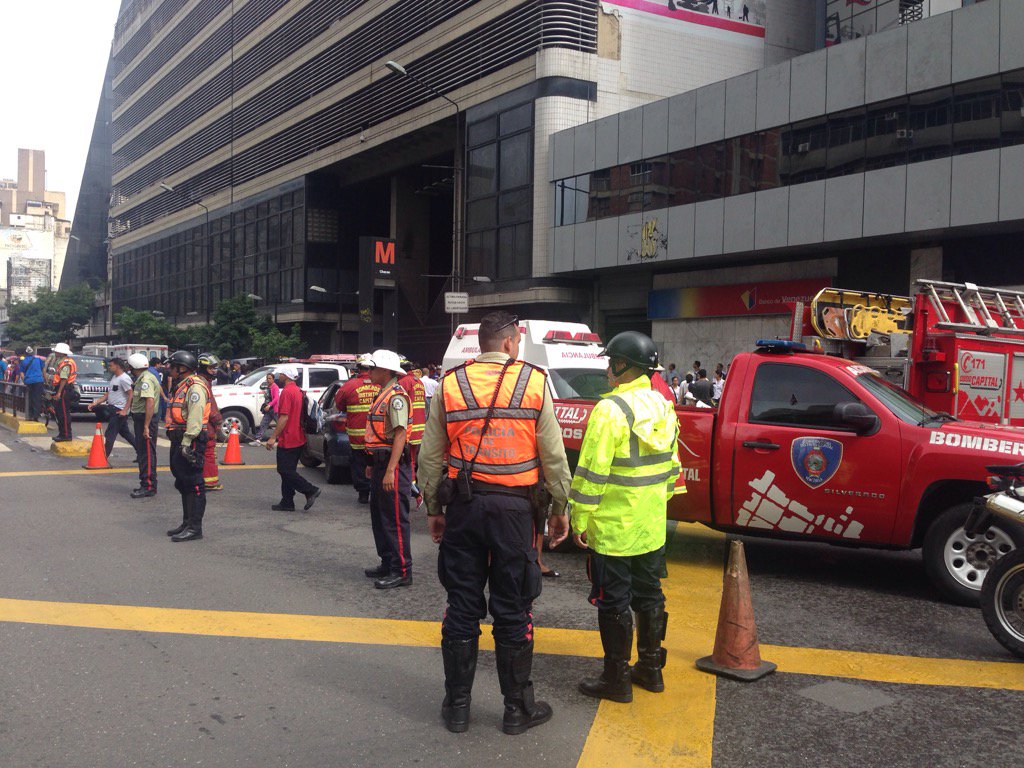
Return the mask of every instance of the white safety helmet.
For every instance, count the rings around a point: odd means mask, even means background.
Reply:
[[[25,354],[30,356],[35,354],[35,349],[31,346],[27,346],[25,349]]]
[[[134,353],[128,357],[127,363],[130,368],[137,370],[147,369],[149,366],[149,362],[145,355],[141,353]]]
[[[52,352],[65,355],[71,355],[72,352],[68,344],[62,342],[54,345]]]
[[[384,349],[378,349],[372,353],[370,360],[371,365],[375,367],[391,371],[398,375],[404,374],[399,355],[392,351]]]
[[[358,367],[362,367],[369,368],[374,367],[371,353],[365,353],[360,355],[359,355],[356,362]]]

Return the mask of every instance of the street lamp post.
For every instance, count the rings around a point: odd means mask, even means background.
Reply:
[[[249,293],[246,297],[255,302],[267,302],[262,296],[257,295],[253,293]],[[274,304],[273,316],[275,327],[276,328],[278,321],[278,303],[275,299]]]
[[[462,269],[461,260],[461,203],[463,168],[461,160],[461,130],[460,126],[461,108],[457,102],[434,87],[407,71],[404,66],[393,60],[388,60],[385,65],[389,70],[397,75],[408,78],[436,96],[446,101],[455,108],[455,138],[453,150],[453,200],[452,267],[451,276],[454,292],[459,290],[459,281]],[[453,335],[457,322],[457,315],[452,314],[451,319],[451,331]]]
[[[211,305],[212,299],[212,235],[210,223],[210,209],[200,201],[185,194],[166,182],[160,182],[159,186],[166,191],[177,194],[183,199],[191,203],[202,207],[205,213],[206,266],[206,282],[205,299],[207,320],[209,324],[212,311]]]

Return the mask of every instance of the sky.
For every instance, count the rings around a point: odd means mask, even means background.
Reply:
[[[0,29],[3,33],[5,107],[0,118],[0,178],[17,178],[17,148],[40,149],[46,151],[47,189],[66,192],[69,219],[73,217],[102,85],[120,0],[50,0],[46,3],[0,0]]]

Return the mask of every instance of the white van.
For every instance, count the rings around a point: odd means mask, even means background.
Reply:
[[[580,399],[595,400],[610,389],[606,376],[607,359],[599,354],[603,347],[599,337],[584,324],[555,321],[522,320],[519,325],[522,336],[519,358],[543,369],[549,374],[548,379],[553,399]],[[459,326],[450,342],[443,360],[444,372],[478,356],[480,352],[478,338],[479,324],[465,324]]]

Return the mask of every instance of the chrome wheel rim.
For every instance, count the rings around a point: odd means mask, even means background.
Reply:
[[[969,536],[962,526],[954,531],[947,540],[943,552],[946,568],[957,583],[972,590],[980,590],[989,569],[1001,557],[1015,549],[1015,543],[1005,531],[994,526],[982,533]]]

